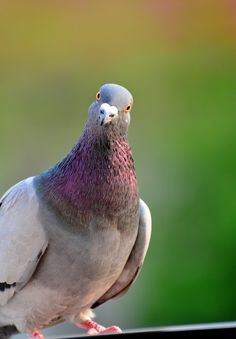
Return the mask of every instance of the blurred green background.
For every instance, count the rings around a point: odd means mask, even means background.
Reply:
[[[101,306],[97,311],[97,320],[106,325],[117,323],[124,328],[233,320],[236,318],[236,299],[235,290],[236,268],[235,260],[236,250],[236,158],[235,154],[236,138],[236,4],[234,0],[183,1],[173,0],[88,1],[70,0],[12,1],[0,1],[0,116],[0,189],[2,194],[11,185],[22,179],[39,173],[53,164],[66,154],[81,134],[87,115],[87,110],[99,87],[106,82],[118,83],[127,87],[133,94],[135,102],[133,109],[129,137],[133,150],[142,198],[150,205],[153,218],[153,232],[150,246],[142,272],[137,281],[124,297]],[[48,331],[75,331],[73,327],[64,326]]]

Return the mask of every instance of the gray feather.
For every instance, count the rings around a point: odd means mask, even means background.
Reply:
[[[47,242],[44,231],[37,219],[38,205],[37,198],[32,185],[32,177],[21,182],[14,186],[5,194],[1,200],[0,215],[0,237],[1,241],[0,248],[0,283],[11,286],[0,291],[0,305],[6,304],[10,298],[14,295],[15,291],[19,290],[28,282],[34,271],[39,261],[38,254],[44,252],[47,246]]]
[[[109,300],[110,299],[122,296],[126,292],[137,277],[140,271],[144,261],[149,244],[151,235],[151,216],[150,211],[148,207],[145,202],[140,199],[140,206],[139,227],[137,236],[136,241],[126,264],[121,274],[117,280],[111,288],[91,307],[94,308]]]

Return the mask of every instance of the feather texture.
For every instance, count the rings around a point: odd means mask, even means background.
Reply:
[[[13,296],[15,292],[23,287],[31,277],[39,261],[39,253],[43,253],[47,246],[47,242],[44,231],[37,218],[38,208],[37,198],[32,183],[33,179],[30,178],[15,185],[5,194],[1,200],[0,215],[0,275],[0,283],[6,287],[0,290],[0,305],[4,305]]]

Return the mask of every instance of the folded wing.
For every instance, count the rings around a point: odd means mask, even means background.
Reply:
[[[145,202],[140,199],[140,208],[139,227],[137,236],[136,241],[130,255],[124,268],[121,274],[117,280],[112,286],[91,308],[94,308],[111,299],[122,296],[129,288],[135,280],[137,276],[140,271],[144,261],[149,244],[151,235],[151,216],[150,211],[148,207]]]
[[[48,244],[46,236],[37,216],[38,214],[38,203],[33,184],[33,178],[29,178],[17,184],[7,191],[0,201],[0,305],[6,304],[11,297],[27,283],[34,272],[42,256],[46,249]]]

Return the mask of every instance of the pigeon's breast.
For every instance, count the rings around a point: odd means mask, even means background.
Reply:
[[[87,224],[80,227],[72,228],[65,224],[58,224],[58,220],[50,217],[51,221],[44,222],[44,226],[49,237],[51,239],[45,261],[40,270],[40,279],[43,284],[48,284],[51,289],[59,289],[63,293],[73,296],[77,295],[82,304],[88,304],[96,301],[96,296],[104,293],[104,289],[109,288],[120,274],[126,262],[134,244],[137,234],[138,224],[138,220],[137,216],[130,217],[110,218],[106,218],[99,216],[87,220]]]
[[[87,224],[74,228],[63,222],[59,222],[57,217],[49,210],[41,206],[40,219],[49,239],[49,245],[46,254],[42,259],[36,273],[30,283],[20,292],[18,298],[21,294],[24,300],[28,299],[31,306],[29,317],[31,325],[35,321],[40,322],[33,325],[37,327],[45,326],[49,322],[69,317],[79,313],[83,309],[92,305],[109,289],[120,275],[132,249],[136,238],[138,225],[137,216],[116,218],[111,219],[97,216],[87,220]],[[126,231],[122,230],[125,226]]]

